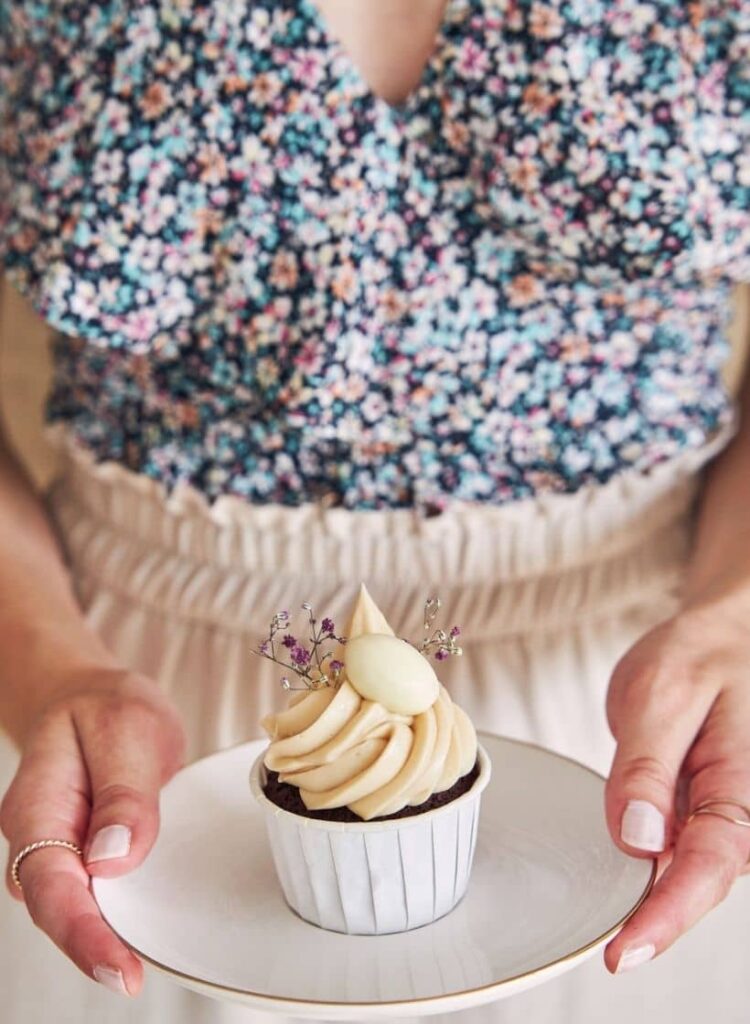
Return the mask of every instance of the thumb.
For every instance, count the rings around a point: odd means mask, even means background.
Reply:
[[[703,687],[693,686],[690,678],[654,665],[640,665],[635,671],[625,662],[615,670],[610,686],[608,705],[609,722],[617,745],[605,792],[607,823],[613,839],[620,849],[634,855],[659,853],[670,847],[675,831],[675,805],[677,786],[683,763],[710,709],[714,696]]]
[[[180,765],[182,758],[181,730],[175,714],[156,703],[119,696],[91,710],[78,730],[89,774],[91,798],[91,810],[84,850],[84,860],[89,873],[101,877],[112,877],[123,874],[140,864],[155,843],[159,827],[159,790]]]

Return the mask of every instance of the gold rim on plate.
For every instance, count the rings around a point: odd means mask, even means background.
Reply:
[[[110,928],[127,947],[142,960],[168,976],[190,982],[201,989],[232,996],[238,996],[285,1005],[292,1009],[311,1005],[318,1009],[358,1009],[388,1007],[392,1009],[420,1004],[458,1001],[468,996],[498,990],[524,979],[530,978],[577,958],[616,934],[641,906],[653,888],[658,867],[657,860],[653,858],[651,874],[643,892],[634,905],[625,915],[607,930],[576,950],[533,969],[488,984],[438,995],[416,997],[412,999],[353,1001],[322,1000],[302,997],[281,996],[228,986],[199,978],[163,964],[144,953],[130,943],[107,921]],[[588,765],[536,743],[498,735],[477,729],[477,735],[537,750],[575,765],[604,782],[607,778]],[[245,740],[193,762],[185,768],[257,741]]]

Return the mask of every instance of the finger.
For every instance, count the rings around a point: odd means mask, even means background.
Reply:
[[[140,962],[115,935],[103,920],[89,888],[89,877],[78,856],[64,849],[48,848],[28,855],[21,864],[19,875],[23,888],[23,895],[33,921],[87,976],[124,995],[137,995],[143,986],[143,968]]]
[[[605,792],[606,813],[609,830],[616,844],[628,854],[650,856],[665,850],[674,837],[676,785],[683,762],[710,711],[716,695],[708,687],[693,685],[686,679],[664,679],[660,673],[646,668],[627,683],[626,694],[611,722],[617,745]]]
[[[63,839],[80,846],[85,835],[89,812],[88,779],[82,762],[73,724],[67,715],[52,717],[43,723],[28,744],[12,783],[4,797],[0,811],[0,826],[9,843],[9,854],[6,870],[6,888],[15,899],[23,900],[23,895],[11,876],[12,863],[19,851],[28,844],[47,838]],[[44,850],[32,856],[50,856]]]
[[[5,883],[14,898],[24,900],[35,923],[89,976],[116,990],[137,994],[142,985],[143,971],[140,963],[103,921],[89,889],[89,877],[78,855],[64,848],[55,847],[36,850],[28,854],[19,865],[19,876],[23,889],[19,888],[11,876],[12,863],[19,851],[29,844],[45,838],[63,839],[80,846],[86,831],[89,812],[88,782],[72,720],[69,715],[61,714],[45,719],[28,743],[12,785],[4,797],[0,814],[0,824],[11,845]]]
[[[678,838],[671,863],[655,886],[648,898],[605,951],[605,963],[611,971],[618,972],[635,966],[663,952],[710,910],[724,899],[743,868],[750,853],[750,832],[709,815],[699,815],[686,824]]]
[[[178,764],[174,748],[179,742],[160,708],[146,701],[130,697],[124,700],[114,699],[88,710],[86,719],[80,723],[79,736],[88,769],[92,806],[84,852],[85,863],[91,874],[103,877],[112,877],[123,874],[141,863],[153,845],[159,829],[159,790]]]

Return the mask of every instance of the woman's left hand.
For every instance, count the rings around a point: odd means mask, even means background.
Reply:
[[[661,953],[726,896],[737,877],[747,869],[750,856],[750,830],[710,814],[699,814],[686,824],[689,813],[704,801],[731,798],[750,808],[750,619],[726,605],[688,609],[656,627],[634,645],[616,666],[608,689],[607,714],[617,747],[606,791],[606,810],[609,829],[617,845],[630,855],[649,857],[659,854],[659,877],[650,894],[605,951],[605,964],[612,973],[634,967]],[[741,808],[734,804],[717,808],[740,819],[745,817]]]

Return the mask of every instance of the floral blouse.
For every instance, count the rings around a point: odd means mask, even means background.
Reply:
[[[166,484],[190,483],[210,499],[222,494],[291,505],[320,500],[350,508],[441,508],[450,500],[504,503],[548,491],[573,491],[630,469],[645,470],[705,441],[731,414],[720,373],[727,354],[728,292],[733,281],[750,279],[750,2],[734,0],[449,0],[435,46],[417,87],[402,106],[392,107],[372,91],[311,0],[16,0],[0,4],[0,264],[54,329],[54,378],[47,411],[100,459],[114,461]]]

